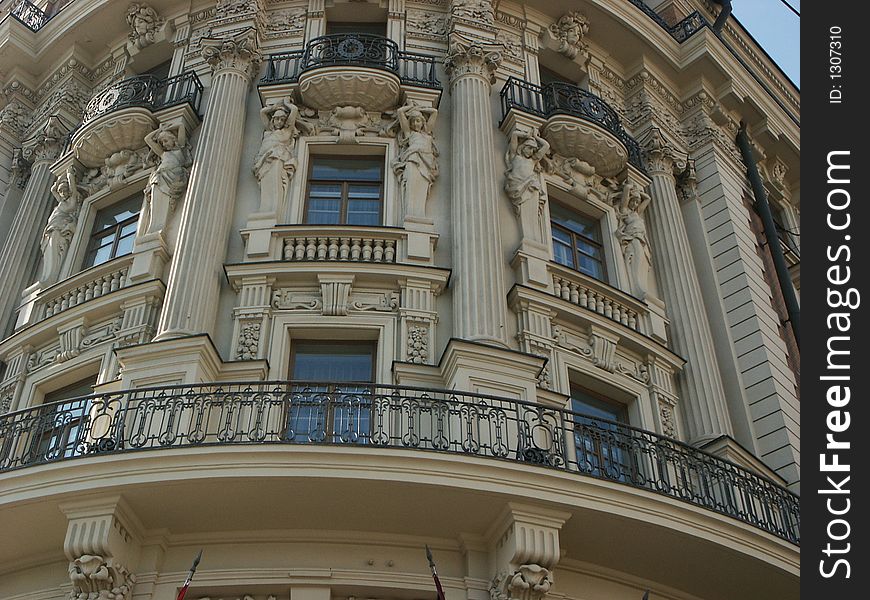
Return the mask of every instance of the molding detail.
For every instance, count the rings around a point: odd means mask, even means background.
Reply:
[[[105,559],[101,556],[85,554],[70,562],[69,573],[72,589],[69,600],[129,600],[136,577],[128,571],[124,566],[111,559]]]
[[[231,37],[225,38],[204,38],[200,40],[201,56],[211,68],[214,74],[229,70],[238,72],[244,75],[249,82],[257,75],[262,58],[258,50],[257,35],[253,29],[249,28]]]
[[[23,157],[31,163],[39,161],[53,161],[59,156],[64,144],[66,132],[59,118],[55,116],[50,116],[46,122],[36,135],[32,137],[23,144]]]
[[[488,51],[478,44],[469,44],[454,40],[450,45],[448,52],[444,60],[445,68],[452,85],[458,79],[467,75],[475,75],[483,78],[491,84],[495,82],[495,74],[502,60],[502,56],[500,52],[493,50]]]

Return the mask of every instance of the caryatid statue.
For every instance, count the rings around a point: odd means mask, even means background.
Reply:
[[[273,213],[286,193],[287,186],[295,173],[297,163],[295,156],[296,141],[300,133],[300,128],[308,130],[308,125],[299,118],[299,108],[286,97],[280,104],[270,104],[260,110],[260,116],[265,128],[261,144],[253,166],[253,173],[260,183],[261,195],[259,213]]]
[[[142,218],[145,234],[158,233],[164,228],[177,202],[183,195],[187,186],[192,159],[187,141],[185,128],[181,125],[171,125],[163,122],[158,129],[145,136],[145,142],[158,157],[160,161],[150,176],[145,191],[145,201]]]
[[[645,299],[649,290],[649,278],[651,267],[651,253],[643,214],[650,203],[651,197],[637,184],[626,180],[616,207],[619,219],[619,225],[615,233],[621,245],[628,274],[631,294],[641,300]]]
[[[543,230],[540,216],[546,199],[543,175],[545,158],[550,149],[550,144],[535,131],[529,134],[524,134],[514,131],[511,135],[509,147],[505,156],[507,168],[506,172],[505,191],[512,202],[520,222],[523,239],[543,244],[544,240]]]
[[[63,175],[56,180],[51,190],[58,203],[50,215],[43,233],[41,248],[43,255],[43,262],[40,283],[44,285],[51,285],[58,280],[63,260],[75,232],[82,200],[82,195],[77,183],[77,175],[74,168],[70,167]]]
[[[398,109],[398,121],[400,129],[398,134],[399,154],[393,165],[394,172],[398,175],[401,182],[406,216],[425,217],[427,200],[433,183],[438,175],[438,151],[434,141],[434,128],[438,110],[431,107],[421,107],[411,103]]]

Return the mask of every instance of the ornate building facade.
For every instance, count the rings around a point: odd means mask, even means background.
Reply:
[[[714,29],[718,6],[707,0],[158,0],[15,0],[0,2],[0,362],[0,598],[173,600],[199,548],[205,551],[188,598],[275,600],[423,599],[435,594],[422,547],[432,546],[448,600],[637,599],[797,598],[799,558],[799,351],[790,318],[799,283],[799,92],[733,18]],[[759,176],[767,199],[754,195],[748,172]]]

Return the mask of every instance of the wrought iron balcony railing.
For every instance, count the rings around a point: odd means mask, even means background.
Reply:
[[[128,390],[62,401],[0,415],[0,472],[70,459],[154,449],[240,444],[322,444],[435,451],[465,456],[499,459],[589,476],[661,494],[730,516],[798,545],[799,541],[799,501],[795,495],[765,478],[739,466],[672,439],[620,423],[600,420],[565,410],[479,394],[362,383],[264,382],[207,384]]]
[[[361,66],[383,70],[396,74],[403,84],[440,89],[441,85],[436,76],[434,57],[411,52],[399,51],[397,43],[385,37],[369,34],[342,33],[317,37],[308,42],[304,50],[300,50],[271,55],[268,61],[265,75],[262,80],[262,84],[289,83],[296,82],[301,74],[309,70],[325,67],[348,65]]]
[[[553,82],[540,86],[510,76],[500,93],[503,119],[512,107],[544,118],[557,114],[571,115],[595,123],[615,136],[625,146],[631,164],[643,171],[644,170],[639,143],[625,131],[615,110],[601,98],[590,92],[570,83]]]
[[[85,108],[82,118],[82,125],[111,112],[131,107],[143,107],[153,111],[187,102],[198,113],[203,90],[203,86],[195,73],[191,71],[165,79],[161,79],[152,75],[142,75],[128,78],[110,85],[99,92],[93,97]]]
[[[9,14],[32,31],[37,32],[47,23],[50,18],[46,13],[28,0],[14,0],[10,9]]]
[[[694,11],[678,23],[671,25],[662,17],[642,0],[628,0],[643,12],[669,33],[676,41],[681,43],[686,40],[704,27],[710,25],[707,21],[698,11]]]

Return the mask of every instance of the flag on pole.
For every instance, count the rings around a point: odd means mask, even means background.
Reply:
[[[437,600],[446,600],[444,592],[439,578],[436,569],[432,554],[430,549],[427,544],[425,547],[426,551],[426,555],[428,560],[430,569],[435,583],[437,594]]]
[[[186,579],[181,589],[180,589],[176,600],[184,600],[186,594],[189,587],[191,583],[197,567],[201,559],[202,555],[202,550],[200,550],[194,561]]]

